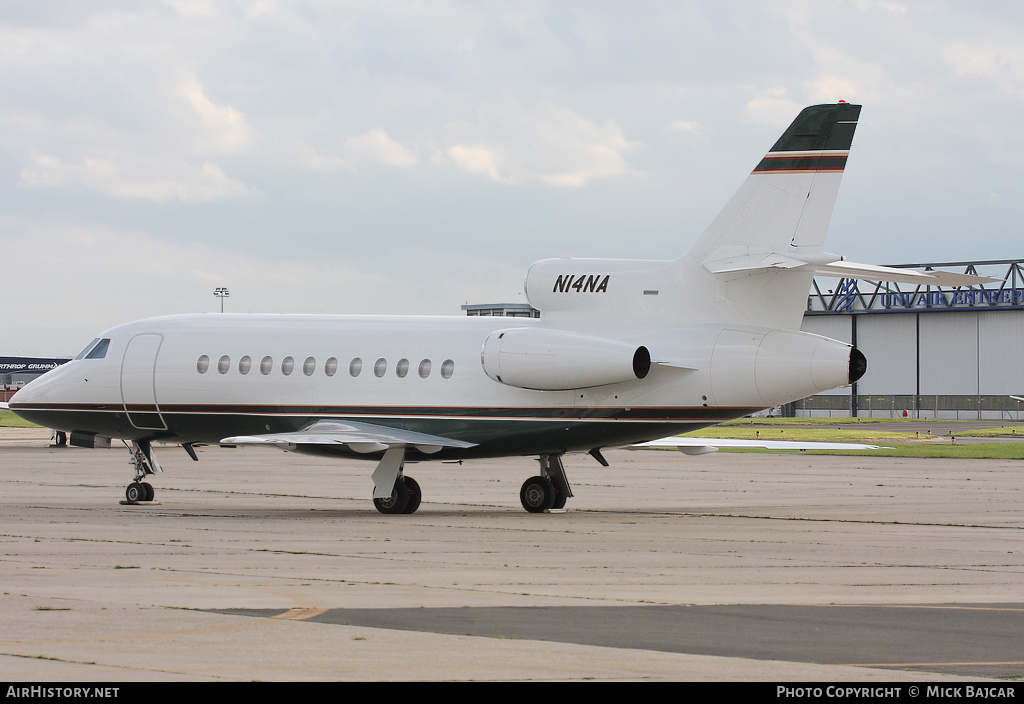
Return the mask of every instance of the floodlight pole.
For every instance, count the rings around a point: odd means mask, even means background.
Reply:
[[[221,309],[220,313],[224,313],[224,298],[228,297],[230,294],[228,289],[224,287],[219,287],[215,289],[213,296],[220,298]]]

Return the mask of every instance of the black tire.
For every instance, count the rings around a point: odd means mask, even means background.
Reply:
[[[400,478],[396,482],[390,498],[384,499],[374,498],[373,501],[375,507],[380,513],[389,515],[405,513],[406,509],[409,505],[410,495],[409,489],[405,482]]]
[[[412,477],[405,476],[402,479],[409,492],[409,501],[403,513],[408,514],[414,514],[419,507],[421,502],[422,494],[420,487],[416,481]]]
[[[553,507],[556,497],[555,487],[548,477],[536,476],[525,481],[520,492],[521,503],[528,512],[539,513],[549,510]]]
[[[142,484],[134,482],[129,484],[125,493],[126,498],[129,503],[136,503],[140,501],[144,501],[146,493]]]
[[[155,497],[155,491],[151,484],[144,482],[140,484],[144,490],[144,497],[141,501],[153,501]]]
[[[553,504],[550,508],[559,510],[564,508],[567,502],[568,497],[561,491],[555,488],[556,494]]]

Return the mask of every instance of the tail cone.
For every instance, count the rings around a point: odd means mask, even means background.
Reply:
[[[851,348],[849,368],[849,383],[853,383],[857,381],[863,376],[867,369],[867,361],[865,356],[857,348]]]

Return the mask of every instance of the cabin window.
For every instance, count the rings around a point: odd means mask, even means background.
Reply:
[[[260,367],[260,371],[262,375],[268,375],[271,373],[273,365],[273,360],[271,356],[266,356],[261,360]]]
[[[349,367],[349,372],[352,377],[358,377],[361,372],[362,364],[362,359],[357,357],[352,360]]]
[[[202,355],[198,358],[196,367],[199,374],[205,374],[208,370],[210,361],[209,356],[205,355]]]
[[[429,359],[425,359],[420,362],[418,369],[418,373],[421,378],[426,378],[429,376],[431,369],[431,362]]]
[[[330,357],[325,363],[324,370],[326,375],[330,377],[334,376],[337,370],[338,364],[338,360],[334,357]]]
[[[238,369],[241,374],[244,375],[248,374],[251,369],[252,361],[250,356],[247,355],[242,357],[239,361]]]
[[[223,355],[218,362],[218,372],[221,374],[225,374],[229,371],[230,365],[230,357],[227,355]]]
[[[282,374],[286,376],[290,375],[294,369],[294,357],[288,356],[282,361],[281,370]]]
[[[379,377],[383,377],[386,372],[387,368],[387,360],[384,358],[379,358],[376,362],[374,366],[374,372],[375,376]]]
[[[408,359],[402,358],[404,359],[400,359],[396,365],[396,373],[399,378],[403,378],[407,376],[409,369],[410,364]]]
[[[309,357],[305,359],[303,366],[303,373],[307,376],[311,376],[315,371],[316,365],[316,361],[314,357]]]
[[[441,374],[442,378],[447,379],[451,378],[453,374],[454,370],[454,361],[450,359],[443,361],[441,368]]]

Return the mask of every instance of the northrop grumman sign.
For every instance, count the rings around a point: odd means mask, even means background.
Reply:
[[[32,372],[43,373],[59,366],[70,360],[66,359],[38,358],[11,357],[0,357],[0,373],[9,374],[9,373]]]

